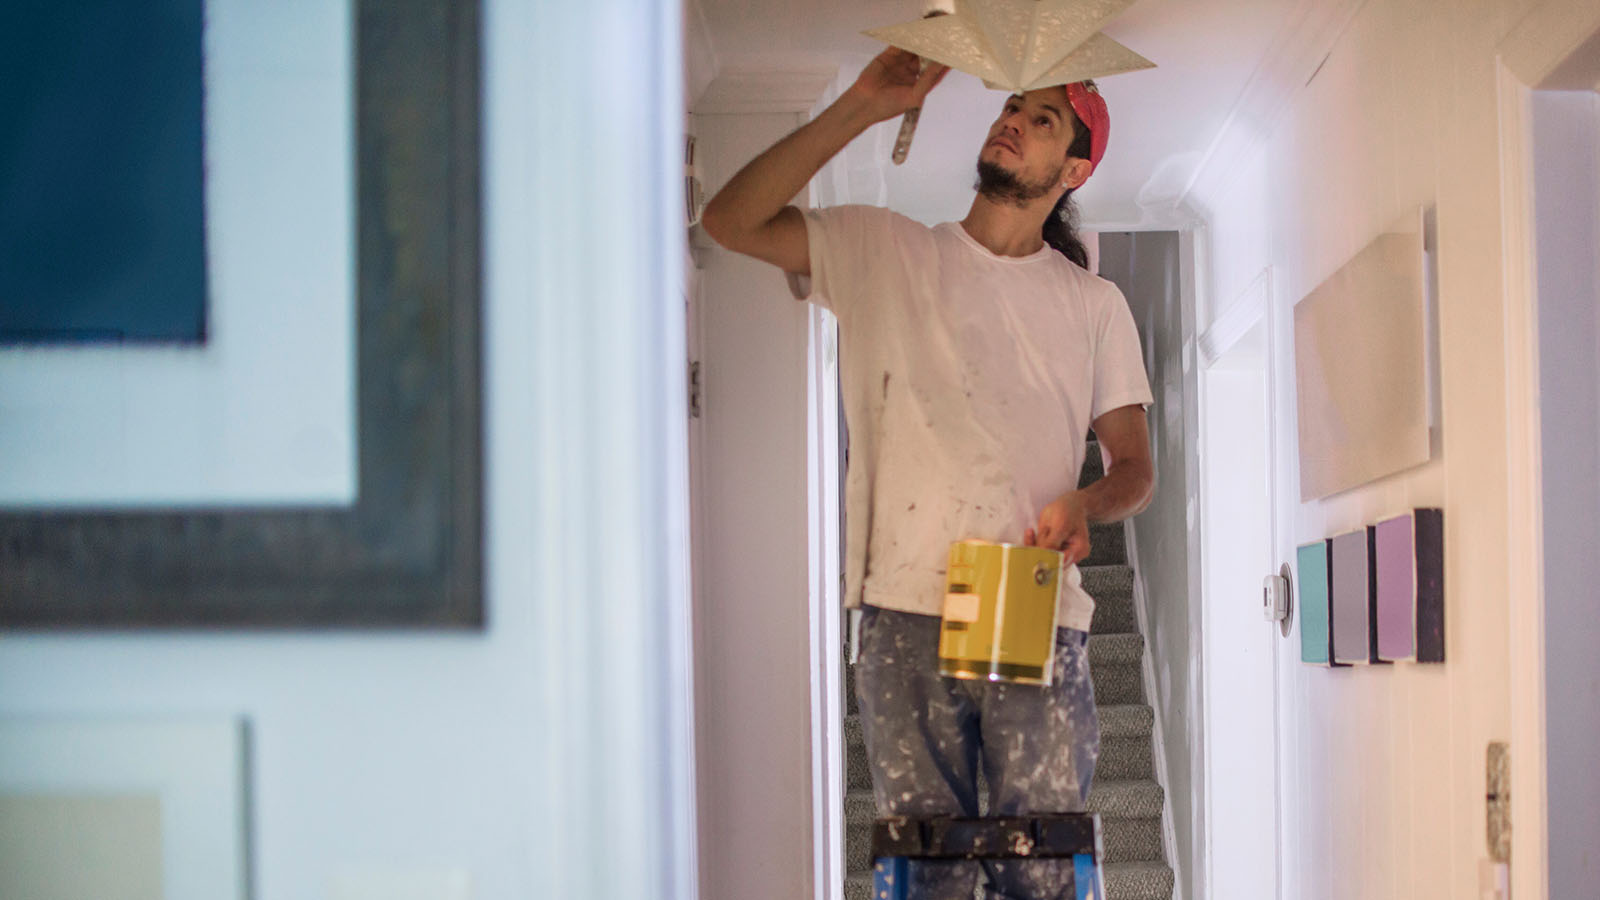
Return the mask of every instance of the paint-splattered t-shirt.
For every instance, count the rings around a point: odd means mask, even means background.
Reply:
[[[846,603],[937,615],[942,609],[949,544],[961,539],[1019,543],[1044,506],[1076,486],[1093,420],[1118,407],[1152,403],[1135,325],[1125,300],[1114,284],[1088,273],[1048,246],[1022,258],[990,253],[956,222],[930,227],[879,207],[843,206],[806,212],[811,277],[793,279],[795,294],[831,309],[839,318],[841,375],[851,445],[846,491]],[[1093,605],[1074,566],[1066,579],[1058,624],[1088,631]]]

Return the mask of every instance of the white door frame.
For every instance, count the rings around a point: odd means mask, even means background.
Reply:
[[[1208,375],[1239,341],[1257,328],[1264,329],[1265,347],[1262,365],[1266,427],[1266,479],[1268,515],[1267,544],[1262,549],[1275,568],[1278,560],[1284,558],[1277,469],[1273,463],[1278,449],[1276,439],[1278,418],[1276,364],[1279,341],[1275,332],[1272,268],[1268,267],[1216,318],[1197,341],[1200,359],[1199,398],[1201,473],[1199,496],[1201,513],[1210,502],[1207,458],[1216,452],[1206,439],[1209,398]],[[1274,634],[1271,644],[1269,669],[1272,680],[1273,700],[1272,720],[1274,771],[1272,780],[1274,888],[1273,898],[1283,897],[1283,873],[1281,847],[1282,799],[1282,735],[1279,708],[1281,689],[1278,678],[1280,643]],[[1209,747],[1202,753],[1206,803],[1203,870],[1205,884],[1197,884],[1197,900],[1211,896],[1217,869],[1211,853],[1214,846],[1211,831],[1217,821],[1210,811],[1217,798],[1211,783],[1211,753]],[[1219,733],[1214,704],[1202,701],[1203,735]],[[1212,565],[1210,528],[1201,527],[1202,567]],[[1211,597],[1201,590],[1202,620],[1204,629],[1210,629]],[[1202,697],[1209,698],[1210,666],[1202,665]],[[1262,628],[1276,627],[1262,621]]]
[[[843,665],[842,644],[840,497],[839,482],[842,472],[840,453],[837,319],[812,303],[807,308],[810,335],[807,414],[810,593],[813,863],[816,900],[842,900],[845,876],[843,803],[845,788]]]
[[[1531,112],[1532,90],[1542,86],[1600,30],[1600,10],[1589,0],[1550,0],[1530,12],[1499,45],[1498,90],[1505,358],[1506,370],[1508,553],[1509,584],[1522,588],[1509,605],[1508,635],[1510,668],[1512,869],[1511,892],[1519,900],[1547,900],[1549,891],[1548,798],[1546,755],[1545,609],[1543,556],[1539,331],[1534,234]]]
[[[842,663],[839,652],[837,395],[827,353],[831,325],[816,308],[789,298],[781,272],[717,247],[698,230],[694,241],[707,267],[700,320],[705,419],[695,470],[702,476],[695,498],[701,572],[696,595],[698,734],[705,770],[717,773],[701,779],[701,895],[711,900],[744,895],[758,881],[774,897],[839,900],[843,889]],[[802,123],[836,73],[829,70],[718,71],[698,99],[692,111],[707,194],[712,194],[749,158]]]

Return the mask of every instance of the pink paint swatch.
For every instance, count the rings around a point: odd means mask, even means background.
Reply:
[[[1442,510],[1423,508],[1379,523],[1375,528],[1373,560],[1376,580],[1377,656],[1384,661],[1444,662],[1444,566]]]
[[[1407,661],[1416,659],[1416,599],[1415,522],[1412,513],[1379,522],[1376,527],[1374,562],[1376,567],[1377,603],[1378,658],[1387,661]]]

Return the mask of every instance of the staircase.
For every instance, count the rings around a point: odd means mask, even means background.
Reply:
[[[1083,586],[1096,601],[1088,649],[1101,730],[1101,749],[1087,808],[1101,815],[1104,832],[1106,900],[1170,900],[1175,876],[1165,861],[1161,822],[1165,791],[1154,778],[1152,732],[1154,711],[1146,702],[1141,663],[1145,645],[1133,608],[1133,571],[1128,565],[1122,524],[1091,526],[1092,555],[1080,565]],[[876,813],[854,689],[853,666],[846,666],[847,710],[844,730],[847,762],[845,810],[846,900],[869,900],[871,893],[870,835]],[[1098,443],[1090,441],[1080,486],[1099,478],[1103,472]]]

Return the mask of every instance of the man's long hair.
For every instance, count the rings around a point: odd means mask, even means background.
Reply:
[[[1088,251],[1078,234],[1078,208],[1071,198],[1076,189],[1067,189],[1044,222],[1042,231],[1043,241],[1086,270],[1089,266]],[[1068,157],[1088,160],[1091,156],[1092,139],[1089,130],[1075,113],[1070,113],[1075,136],[1074,140],[1068,150]]]

